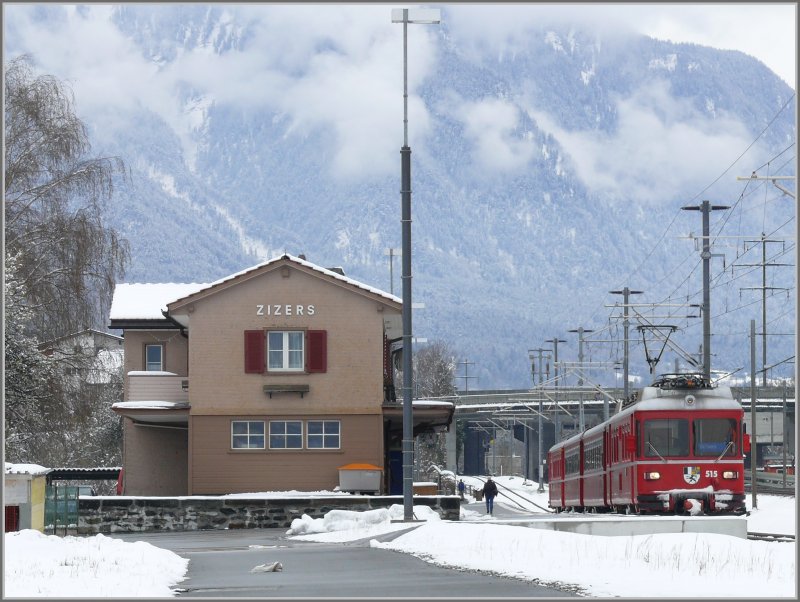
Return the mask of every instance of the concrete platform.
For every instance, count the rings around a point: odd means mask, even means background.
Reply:
[[[745,516],[714,517],[698,516],[694,517],[668,516],[643,517],[639,516],[572,516],[562,515],[531,518],[507,519],[491,520],[492,523],[569,532],[587,535],[618,536],[644,535],[666,533],[711,533],[727,535],[747,539],[747,520]]]

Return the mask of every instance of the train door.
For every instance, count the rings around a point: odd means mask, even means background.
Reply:
[[[625,456],[626,466],[626,475],[629,480],[629,495],[630,503],[636,504],[637,500],[636,466],[635,461],[635,440],[634,419],[632,414],[630,420],[623,430],[623,452]]]
[[[611,486],[611,445],[610,430],[609,426],[605,426],[603,433],[603,478],[604,500],[604,505],[609,508],[613,505],[612,501]]]
[[[578,503],[581,508],[585,508],[585,498],[584,494],[585,488],[585,443],[581,435],[581,439],[579,442],[579,454],[578,461],[579,459],[578,476]]]

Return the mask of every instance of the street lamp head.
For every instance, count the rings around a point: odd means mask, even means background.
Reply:
[[[438,9],[431,9],[416,8],[412,9],[392,9],[392,23],[436,24],[441,23],[441,11]]]

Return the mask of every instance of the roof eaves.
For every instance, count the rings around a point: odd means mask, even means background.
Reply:
[[[391,294],[360,282],[331,270],[322,267],[295,256],[284,254],[283,255],[261,263],[211,283],[197,290],[190,294],[175,300],[167,304],[169,311],[169,306],[185,302],[196,295],[210,290],[220,285],[282,261],[288,261],[299,265],[332,278],[396,303],[402,304],[402,299]]]

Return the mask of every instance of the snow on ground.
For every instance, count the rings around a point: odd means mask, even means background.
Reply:
[[[750,598],[779,597],[796,598],[796,544],[752,541],[724,535],[695,533],[605,537],[495,524],[484,512],[462,508],[460,522],[443,521],[426,506],[414,506],[415,518],[425,522],[409,524],[401,522],[405,513],[402,504],[390,508],[361,512],[333,510],[320,520],[304,516],[294,520],[286,534],[294,539],[321,542],[344,542],[367,539],[372,547],[412,554],[432,563],[466,570],[485,571],[535,582],[571,587],[590,597],[634,597],[706,598],[727,597]],[[125,542],[100,535],[89,537],[55,537],[29,530],[5,534],[5,597],[167,597],[187,573],[188,560],[144,542]],[[747,531],[795,534],[795,499],[760,494],[748,520]],[[516,490],[530,500],[528,514],[547,508],[547,493],[537,493],[537,483],[517,477],[494,477],[500,486]],[[233,497],[278,497],[309,492],[265,492],[253,494],[237,494]],[[520,510],[501,494],[495,501],[496,506]],[[379,542],[378,535],[405,530],[392,541]],[[464,476],[465,484],[479,486],[480,480]],[[654,593],[654,582],[662,589]]]
[[[4,548],[5,569],[4,578],[4,597],[77,597],[83,599],[93,597],[168,597],[174,595],[170,588],[185,578],[189,561],[170,551],[159,548],[145,542],[126,542],[101,535],[82,537],[45,535],[37,531],[28,529],[17,532],[5,533]]]

